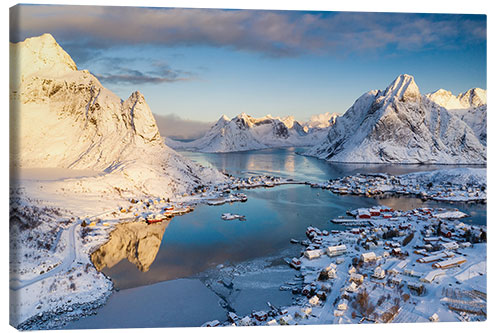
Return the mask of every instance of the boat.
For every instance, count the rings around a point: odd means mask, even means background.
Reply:
[[[157,214],[151,214],[146,217],[146,222],[149,224],[162,222],[165,218],[163,215]]]
[[[224,220],[233,220],[240,219],[238,220],[243,221],[245,220],[245,216],[241,215],[228,213],[225,213],[220,217]]]

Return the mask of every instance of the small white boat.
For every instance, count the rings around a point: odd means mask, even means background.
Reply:
[[[228,213],[225,213],[220,217],[224,220],[233,220],[240,219],[238,220],[243,221],[245,220],[245,216],[241,215]]]

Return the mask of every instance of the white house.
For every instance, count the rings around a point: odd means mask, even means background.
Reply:
[[[342,245],[334,246],[327,247],[326,252],[327,255],[331,257],[341,255],[346,253],[347,251],[347,249],[345,245],[343,243]]]
[[[309,299],[309,304],[312,306],[316,306],[318,305],[320,300],[319,299],[316,295],[314,296],[313,297]]]
[[[441,244],[444,249],[449,250],[455,250],[459,248],[459,245],[454,241],[450,242]]]
[[[304,256],[308,259],[310,260],[320,258],[322,254],[322,251],[320,250],[307,250],[309,251],[305,251]]]
[[[378,279],[382,279],[385,278],[385,270],[384,270],[380,266],[376,267],[372,276],[373,277]]]
[[[279,321],[280,325],[290,325],[290,324],[293,320],[292,316],[289,314],[288,314],[284,316],[279,319]]]
[[[364,276],[360,274],[356,273],[352,273],[354,274],[351,274],[349,280],[350,282],[353,281],[357,283],[357,284],[361,284],[364,280]]]
[[[337,266],[334,264],[332,263],[324,269],[327,272],[329,280],[330,279],[335,279],[336,277],[336,272]]]
[[[311,314],[312,310],[312,308],[308,306],[305,307],[300,310],[307,316],[309,316]]]
[[[369,253],[365,253],[361,254],[362,261],[364,262],[375,261],[377,257],[375,253],[373,252],[367,252]]]
[[[352,282],[346,289],[347,292],[352,292],[350,293],[357,291],[358,287],[356,284],[357,283]]]

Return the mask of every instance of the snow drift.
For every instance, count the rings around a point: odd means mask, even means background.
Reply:
[[[337,118],[324,141],[310,149],[306,154],[330,161],[361,163],[432,163],[455,164],[486,164],[486,148],[468,124],[452,112],[441,106],[428,97],[421,94],[413,77],[405,74],[398,77],[384,90],[372,90],[363,95],[341,116]],[[460,97],[463,101],[467,100],[475,106],[478,102],[478,97],[471,92]]]

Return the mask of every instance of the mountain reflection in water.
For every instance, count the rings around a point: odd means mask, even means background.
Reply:
[[[160,223],[148,225],[143,222],[133,222],[120,224],[111,233],[109,241],[102,246],[91,255],[91,259],[97,269],[101,271],[105,268],[111,268],[124,259],[135,265],[140,271],[147,272],[157,256],[165,230],[170,222],[170,218]]]

